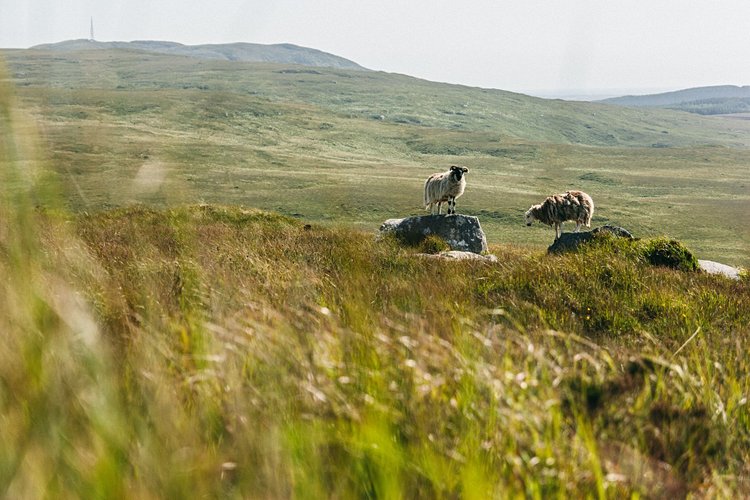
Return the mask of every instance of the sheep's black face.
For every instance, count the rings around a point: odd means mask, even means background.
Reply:
[[[457,181],[460,181],[464,175],[464,174],[468,173],[468,168],[464,167],[455,166],[451,166],[451,170],[453,178]]]

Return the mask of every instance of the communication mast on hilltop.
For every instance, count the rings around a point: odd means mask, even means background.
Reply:
[[[89,40],[93,42],[94,40],[94,31],[93,16],[91,17],[90,26],[90,38]]]

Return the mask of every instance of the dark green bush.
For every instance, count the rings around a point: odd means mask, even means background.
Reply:
[[[662,237],[643,242],[642,253],[646,261],[655,266],[663,266],[684,271],[697,271],[699,267],[697,259],[681,242]]]

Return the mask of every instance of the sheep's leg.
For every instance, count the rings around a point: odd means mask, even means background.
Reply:
[[[448,201],[448,214],[455,214],[455,198],[451,197]]]
[[[580,232],[581,224],[581,222],[577,222],[575,230],[576,233]]]
[[[559,223],[555,223],[555,231],[556,237],[555,235],[555,240],[559,239],[561,235],[561,224]]]
[[[438,210],[438,215],[442,214],[441,213],[441,208],[442,202],[438,202],[437,204]]]

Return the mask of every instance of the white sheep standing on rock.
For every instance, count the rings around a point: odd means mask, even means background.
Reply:
[[[445,172],[432,174],[426,181],[424,187],[424,204],[426,209],[433,213],[433,206],[437,204],[438,214],[440,216],[442,203],[448,202],[448,214],[455,214],[455,209],[456,199],[463,194],[466,184],[465,174],[469,172],[468,168],[460,166],[451,166],[449,171]]]
[[[581,225],[585,224],[589,228],[594,211],[594,204],[592,198],[587,194],[581,191],[567,191],[566,193],[547,197],[542,204],[533,205],[525,214],[525,224],[530,227],[535,219],[550,226],[554,225],[556,233],[555,240],[559,239],[562,232],[562,223],[566,221],[574,221],[577,223],[575,232],[579,232]]]

